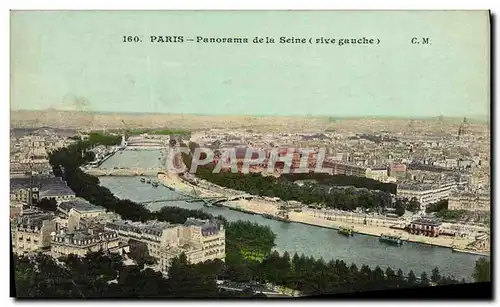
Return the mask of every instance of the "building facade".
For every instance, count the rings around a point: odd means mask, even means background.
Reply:
[[[54,219],[56,217],[52,214],[43,212],[36,210],[26,210],[13,220],[11,226],[13,252],[19,255],[32,253],[50,247],[50,234],[56,230],[56,223]]]
[[[330,168],[331,170],[330,174],[335,175],[340,174],[344,175],[362,177],[367,177],[369,171],[366,167],[358,165],[337,162],[337,161],[328,160],[323,163],[324,164],[324,168]]]
[[[85,257],[87,253],[100,251],[107,252],[120,252],[120,243],[117,232],[111,231],[97,231],[93,229],[83,229],[79,230],[68,232],[62,230],[58,232],[51,232],[51,253],[53,257],[68,256],[66,255],[73,254],[81,257]]]
[[[482,193],[454,193],[449,196],[448,209],[451,210],[465,210],[473,212],[489,212],[491,208],[491,203],[490,194]]]
[[[29,176],[11,178],[10,183],[10,199],[14,201],[28,201],[30,189],[33,199],[37,200],[54,198],[57,201],[62,201],[76,198],[75,194],[61,178],[49,176],[36,175],[32,178]]]
[[[439,236],[440,232],[441,221],[437,220],[438,219],[424,218],[420,218],[411,222],[408,229],[409,233],[419,235],[423,235],[428,236],[435,237]]]
[[[139,241],[146,245],[149,255],[155,259],[160,270],[166,272],[173,258],[177,257],[182,253],[186,254],[187,260],[191,263],[197,263],[216,259],[225,260],[225,230],[222,224],[216,221],[201,220],[190,218],[184,224],[180,225],[169,224],[165,222],[151,221],[144,223],[125,221],[120,220],[118,221],[108,222],[105,226],[105,230],[117,232],[118,236],[125,244],[132,240]]]
[[[456,187],[456,183],[450,182],[436,185],[428,184],[402,184],[398,185],[397,196],[401,198],[406,198],[411,199],[415,197],[420,204],[420,210],[425,211],[426,207],[431,204],[439,201],[444,199],[448,199],[451,192]]]
[[[29,200],[30,195],[36,201],[39,189],[36,187],[30,188],[32,189],[25,187],[17,187],[15,188],[11,188],[10,195],[10,200],[13,201],[28,202]]]
[[[58,211],[62,213],[67,216],[72,212],[77,215],[81,218],[93,218],[97,217],[102,214],[106,213],[106,209],[102,207],[94,205],[87,201],[83,199],[75,198],[76,199],[62,201],[58,203]]]

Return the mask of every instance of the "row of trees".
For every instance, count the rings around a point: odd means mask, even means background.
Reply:
[[[108,255],[99,252],[90,253],[85,257],[79,257],[71,255],[56,260],[49,256],[40,254],[30,258],[26,257],[16,257],[14,260],[16,297],[68,298],[139,297],[211,297],[238,296],[238,294],[221,292],[217,288],[215,275],[224,264],[220,261],[189,265],[184,255],[173,260],[168,273],[168,280],[160,273],[148,268],[142,268],[135,265],[125,266],[121,256],[112,254]]]
[[[262,226],[250,221],[237,221],[239,222],[227,223],[226,234],[226,260],[228,263],[237,264],[241,262],[241,260],[262,260],[265,256],[270,254],[275,245],[275,240],[276,236],[269,226]]]
[[[389,267],[384,271],[378,266],[372,269],[366,265],[359,267],[354,264],[349,265],[341,260],[334,260],[326,262],[322,259],[316,259],[295,254],[291,257],[287,252],[280,255],[275,251],[260,264],[251,268],[251,273],[259,279],[282,285],[288,288],[296,289],[307,295],[342,293],[384,289],[436,285],[459,283],[455,279],[442,276],[436,267],[430,277],[424,271],[418,279],[412,270],[406,276],[401,269],[395,271]]]
[[[430,204],[426,207],[426,213],[439,212],[443,210],[447,210],[448,208],[448,199],[444,199],[434,203]]]
[[[251,194],[272,197],[278,197],[283,200],[294,200],[306,204],[324,204],[326,207],[352,211],[359,207],[376,211],[383,211],[384,208],[393,206],[391,193],[380,190],[369,190],[365,188],[343,187],[336,186],[336,183],[350,176],[324,177],[318,173],[319,179],[315,182],[307,182],[300,186],[293,182],[294,178],[309,179],[314,175],[300,174],[295,174],[283,175],[278,178],[271,176],[262,176],[261,174],[253,173],[248,174],[228,172],[213,173],[214,166],[213,162],[206,165],[197,168],[196,176],[211,182],[217,185],[246,192]],[[395,205],[400,215],[404,214],[405,210],[415,211],[419,209],[419,204],[414,200],[406,200],[402,199]],[[184,154],[183,158],[186,165],[190,168],[191,156]],[[342,183],[348,183],[345,179]],[[354,181],[359,179],[349,179]]]
[[[395,271],[389,267],[384,270],[377,266],[373,269],[365,265],[359,268],[354,264],[349,265],[341,260],[326,262],[322,259],[316,259],[295,254],[291,258],[287,252],[281,255],[274,251],[261,262],[251,262],[240,265],[229,264],[218,260],[195,264],[189,264],[183,254],[173,260],[168,271],[168,278],[153,270],[136,265],[124,265],[122,256],[95,252],[83,257],[71,255],[56,260],[49,256],[41,254],[28,258],[24,256],[14,258],[14,265],[16,297],[68,298],[115,297],[229,297],[254,296],[253,290],[236,293],[221,291],[216,284],[217,279],[245,282],[274,283],[290,289],[296,289],[307,295],[346,293],[360,291],[456,284],[457,280],[441,275],[438,268],[434,269],[430,275],[424,272],[418,278],[412,270],[406,276],[401,269]],[[476,264],[474,276],[476,281],[490,281],[490,262],[482,257]]]
[[[395,212],[398,216],[402,216],[406,211],[417,212],[420,208],[420,204],[416,198],[413,198],[409,200],[408,198],[397,198],[395,204]]]
[[[397,190],[397,185],[392,183],[384,183],[373,179],[362,177],[342,175],[343,174],[335,175],[331,175],[323,173],[299,173],[295,174],[293,173],[291,174],[282,174],[280,177],[288,180],[292,182],[299,180],[313,180],[320,184],[331,186],[352,186],[358,188],[365,188],[369,190],[378,190],[394,194],[396,194]]]
[[[469,211],[461,209],[459,210],[452,210],[444,209],[440,211],[436,213],[436,215],[446,221],[455,221],[460,219],[468,215],[469,215]]]
[[[389,193],[396,194],[397,192],[397,185],[392,183],[384,183],[370,178],[342,175],[344,174],[333,175],[322,173],[317,173],[311,172],[309,173],[297,173],[283,174],[279,177],[284,181],[294,182],[300,180],[313,180],[320,185],[335,186],[349,186],[357,188],[365,188],[369,190],[377,190]],[[184,163],[188,166],[188,170],[191,166],[192,156],[183,154]],[[192,154],[200,145],[194,142],[190,142],[187,146],[190,150]],[[212,170],[215,166],[211,163],[200,167]],[[202,153],[200,158],[204,159],[204,153]],[[181,144],[181,146],[186,146],[186,144]]]
[[[167,135],[186,136],[190,136],[191,134],[192,133],[188,130],[178,129],[140,129],[136,130],[127,130],[126,133],[128,135],[138,135],[148,133],[146,134],[159,135]]]
[[[119,135],[112,135],[104,134],[96,132],[92,132],[88,134],[88,142],[92,144],[108,146],[119,145],[121,142],[121,136]]]
[[[444,199],[446,200],[441,200],[428,206],[427,205],[426,211],[427,213],[431,213],[435,212],[437,217],[439,217],[446,221],[455,221],[468,216],[472,216],[475,214],[469,214],[471,213],[466,210],[449,210],[448,207],[448,199]]]

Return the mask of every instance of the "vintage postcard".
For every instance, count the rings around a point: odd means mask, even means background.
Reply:
[[[160,297],[165,298],[336,297],[348,294],[376,293],[399,297],[483,297],[491,295],[490,254],[491,248],[490,11],[11,11],[10,216],[14,295],[19,298]],[[431,292],[436,286],[447,286],[452,290]]]

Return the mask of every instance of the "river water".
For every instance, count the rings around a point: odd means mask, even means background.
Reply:
[[[357,234],[350,238],[339,234],[334,230],[296,223],[285,223],[264,218],[258,215],[253,215],[218,207],[205,208],[199,203],[189,203],[182,201],[172,201],[152,204],[147,208],[151,210],[157,210],[164,206],[174,206],[189,209],[198,209],[211,214],[224,216],[228,221],[247,220],[269,226],[276,235],[276,250],[280,252],[288,251],[292,257],[296,253],[323,259],[327,261],[334,259],[344,260],[348,265],[355,263],[359,268],[362,264],[366,264],[373,268],[377,265],[384,269],[389,266],[394,270],[401,269],[406,273],[412,270],[419,276],[424,270],[430,276],[432,269],[437,266],[442,274],[451,275],[459,279],[464,278],[470,281],[474,268],[475,263],[480,256],[454,252],[450,249],[414,243],[405,243],[401,246],[393,246],[382,243],[375,237]],[[101,185],[107,188],[119,198],[140,201],[175,198],[176,193],[162,186],[155,188],[148,184],[140,182],[139,177],[100,177]],[[105,167],[158,167],[160,153],[153,151],[125,151],[121,154],[116,154],[105,162]]]

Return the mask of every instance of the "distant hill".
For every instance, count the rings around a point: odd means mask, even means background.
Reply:
[[[47,127],[34,127],[32,128],[11,128],[10,131],[10,135],[14,137],[19,137],[27,135],[41,135],[39,136],[45,135],[56,134],[60,136],[65,136],[69,137],[75,135],[78,131],[74,129],[63,129]]]
[[[461,122],[463,118],[432,117],[424,118],[370,117],[295,116],[269,116],[237,115],[232,116],[212,115],[177,114],[143,113],[97,112],[87,112],[52,110],[11,110],[11,128],[34,128],[46,127],[64,129],[106,130],[117,129],[184,129],[192,131],[219,128],[228,129],[226,128],[252,129],[256,131],[317,133],[323,131],[339,131],[348,130],[352,132],[386,131],[400,131],[406,129],[410,120],[415,127],[432,125],[439,126],[452,126]],[[475,119],[467,117],[470,123],[475,123]]]

